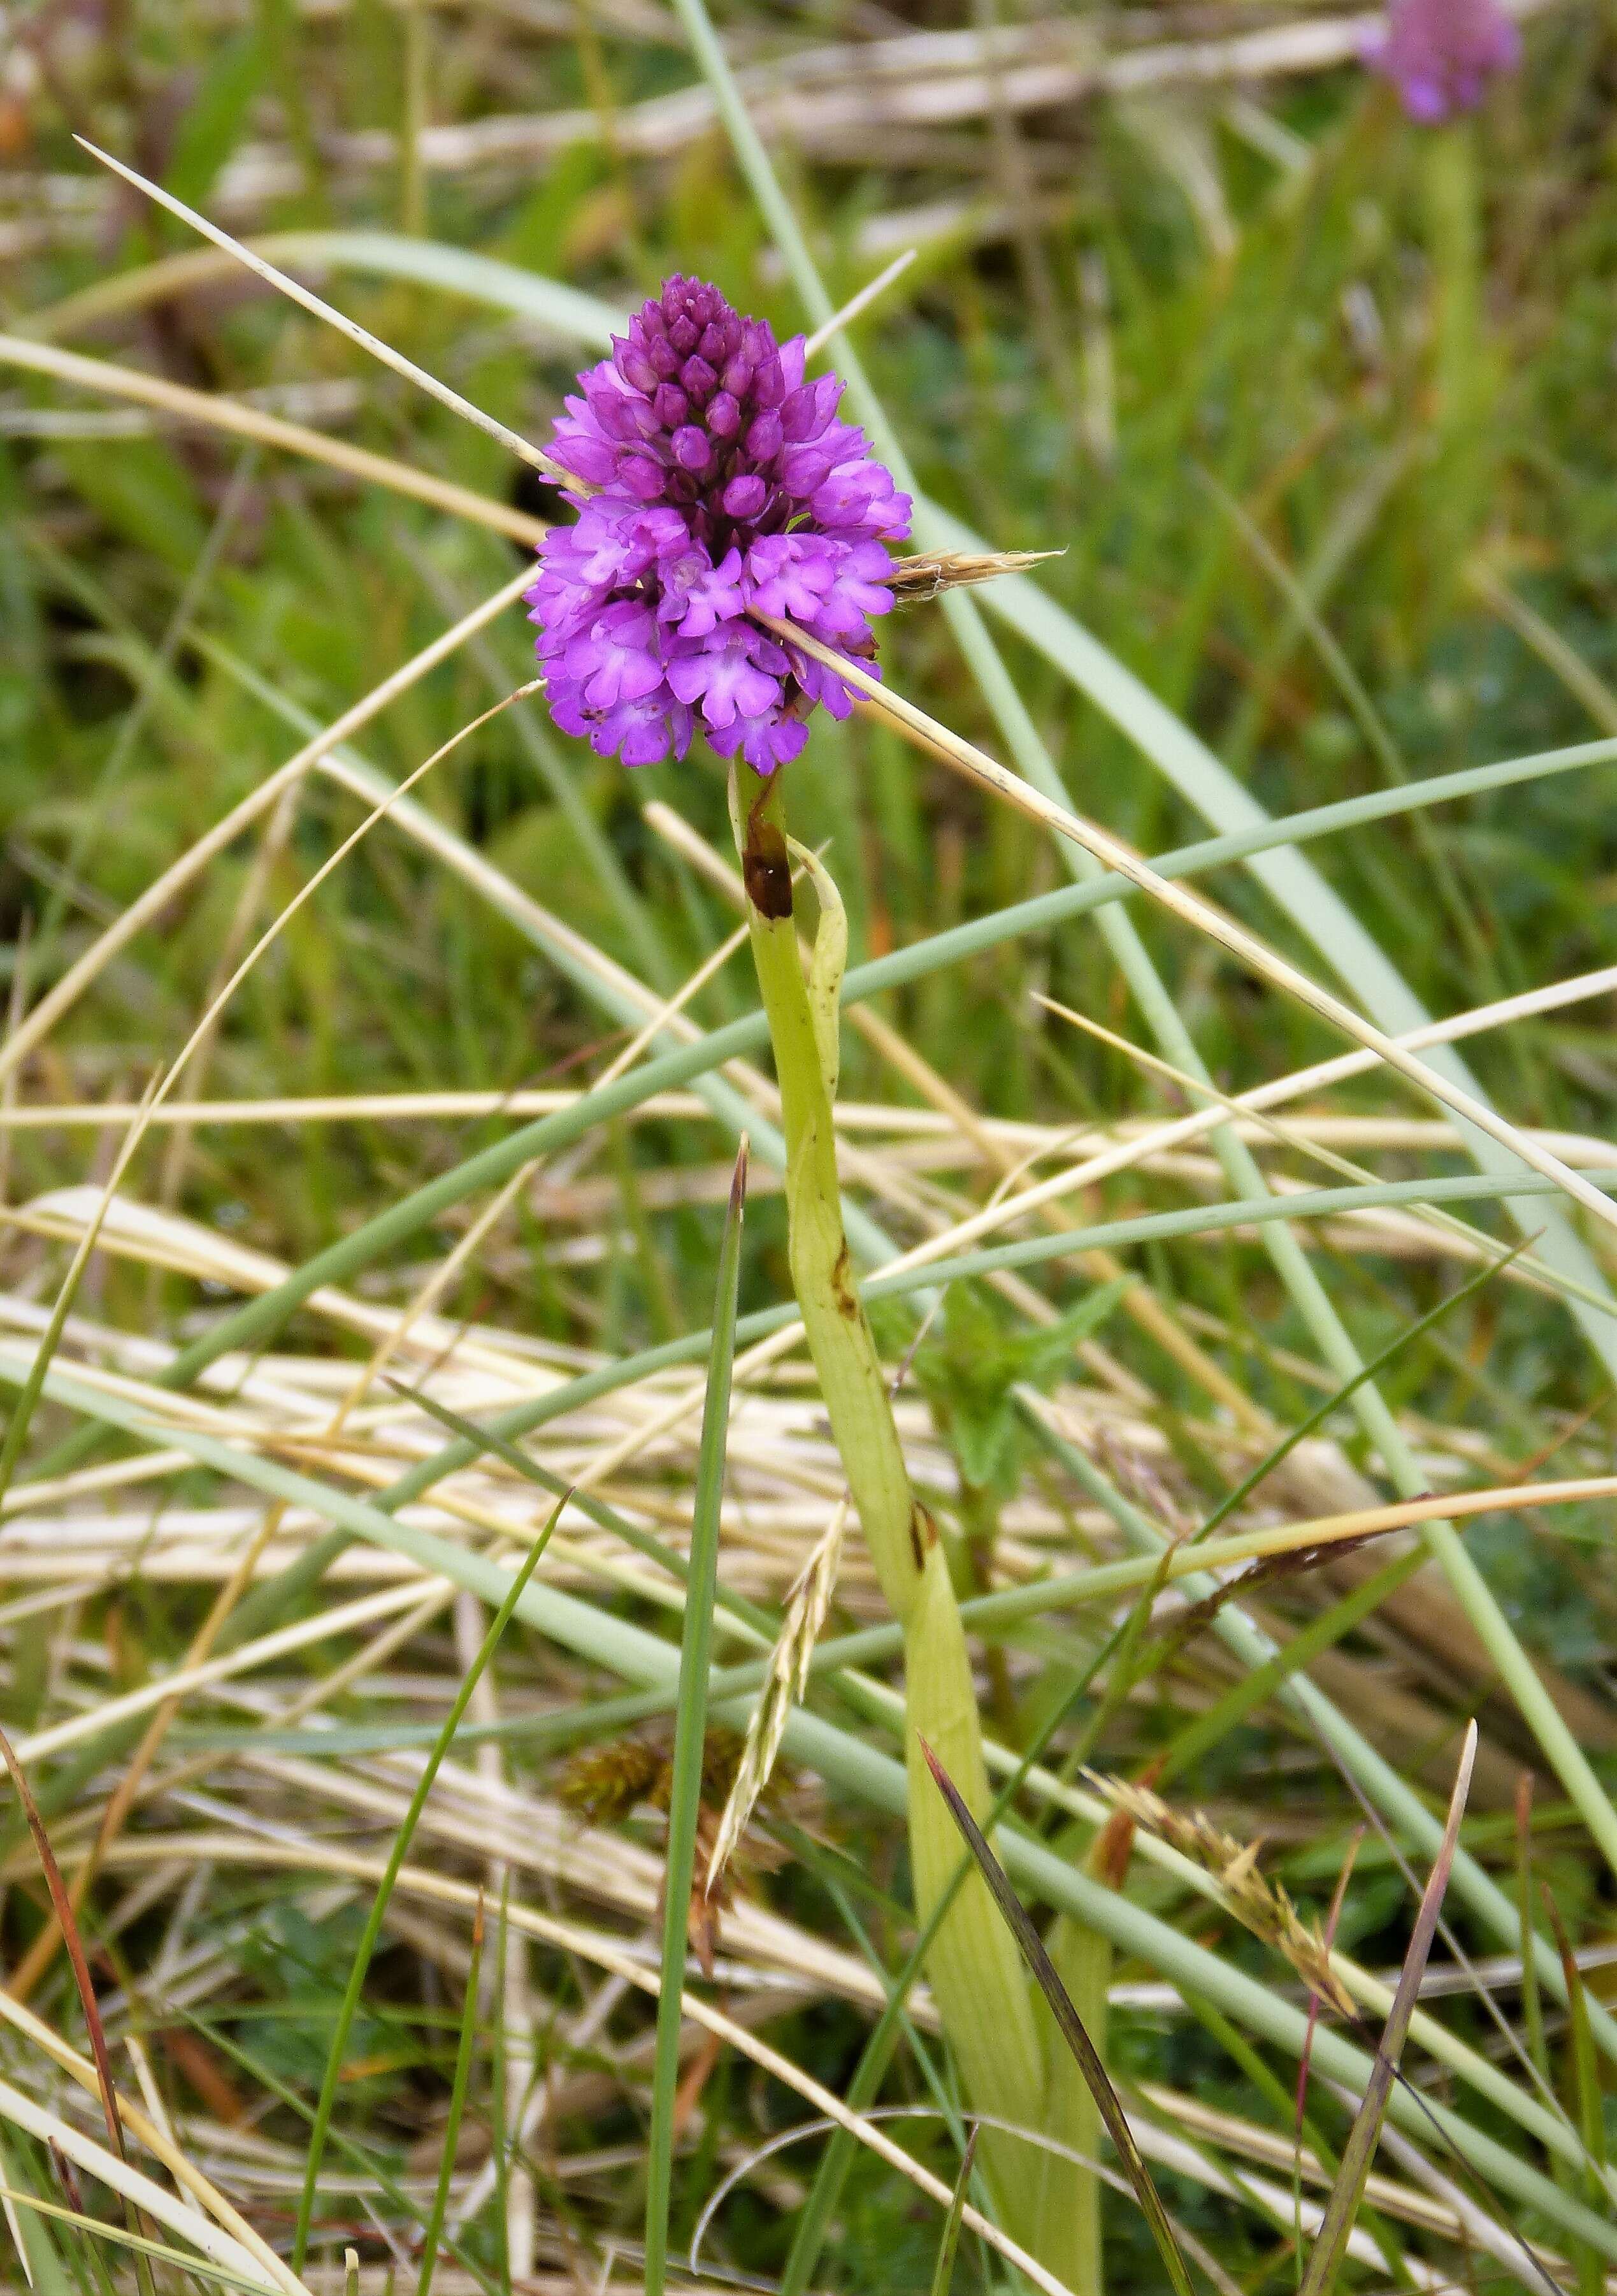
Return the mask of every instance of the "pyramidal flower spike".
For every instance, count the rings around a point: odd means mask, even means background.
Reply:
[[[1392,84],[1409,119],[1433,125],[1478,107],[1490,76],[1514,71],[1521,61],[1521,36],[1514,20],[1495,0],[1392,0],[1385,31],[1365,49],[1366,64]]]
[[[551,458],[577,480],[577,521],[546,536],[537,579],[527,594],[551,712],[559,726],[632,767],[685,756],[693,731],[765,775],[799,753],[816,702],[845,718],[853,699],[837,674],[749,619],[750,610],[791,621],[837,652],[873,665],[871,619],[892,606],[890,545],[908,537],[911,506],[858,429],[837,419],[843,385],[833,373],[805,381],[804,338],[779,344],[767,324],[740,316],[711,284],[676,275],[637,314],[607,360],[584,373],[556,424]]]

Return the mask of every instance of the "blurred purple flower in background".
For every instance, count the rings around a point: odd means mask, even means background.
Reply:
[[[1521,37],[1515,22],[1495,0],[1392,0],[1385,32],[1365,51],[1366,64],[1392,83],[1409,119],[1432,125],[1475,108],[1482,101],[1490,75],[1515,70],[1521,60]]]
[[[608,359],[584,374],[556,424],[552,459],[583,482],[577,521],[545,537],[538,578],[527,595],[551,714],[559,726],[632,766],[683,756],[698,726],[723,756],[739,751],[762,774],[796,757],[807,739],[804,720],[816,701],[845,718],[851,698],[836,674],[747,620],[747,608],[792,621],[831,648],[870,665],[875,649],[869,619],[890,607],[888,543],[908,536],[910,506],[860,430],[836,419],[843,386],[834,374],[805,382],[804,339],[779,345],[766,324],[740,316],[712,285],[676,276],[633,318]]]

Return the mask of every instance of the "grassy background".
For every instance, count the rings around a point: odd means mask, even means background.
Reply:
[[[867,365],[929,494],[999,545],[1061,553],[1036,578],[1207,742],[1273,813],[1617,730],[1611,249],[1616,225],[1611,12],[1571,6],[1534,20],[1524,69],[1482,118],[1432,135],[1352,66],[1012,111],[993,71],[953,124],[895,119],[837,142],[837,106],[868,80],[856,54],[820,82],[823,118],[775,152],[837,298],[913,243],[919,259],[859,324]],[[616,308],[673,269],[711,277],[784,333],[800,324],[792,291],[716,127],[648,153],[642,105],[693,84],[681,33],[653,1],[595,9],[48,7],[12,29],[0,112],[0,299],[15,334],[47,332],[65,299],[193,244],[74,151],[78,127],[241,232],[363,226],[475,250],[586,290]],[[171,863],[292,751],[290,710],[323,726],[521,563],[522,545],[312,465],[9,368],[0,379],[0,951],[14,1019]],[[236,994],[184,1096],[235,1099],[486,1092],[592,1081],[628,1035],[479,892],[384,824],[323,885]],[[115,2019],[152,2040],[158,2085],[215,2174],[272,2240],[284,2240],[304,2123],[363,1900],[327,1878],[210,1866],[180,1843],[142,1903],[111,1870],[86,1901]],[[732,1136],[698,1111],[595,1131],[536,1175],[448,1280],[438,1307],[506,1351],[491,1387],[443,1350],[432,1362],[451,1404],[509,1400],[518,1365],[581,1367],[707,1324]],[[1537,780],[1324,840],[1311,857],[1432,1010],[1463,1009],[1609,963],[1614,822],[1605,767]],[[711,758],[630,776],[551,732],[535,703],[499,719],[432,774],[420,802],[486,862],[601,954],[670,995],[732,929],[723,897],[658,833],[657,803],[723,849],[723,783]],[[1105,1362],[1066,1360],[1060,1402],[1099,1472],[1172,1531],[1191,1528],[1328,1395],[1309,1331],[1249,1233],[1138,1247],[1126,1265],[1249,1406],[1245,1423],[1123,1312],[1104,1332]],[[200,1468],[6,1502],[33,1532],[9,1569],[0,1543],[5,1725],[26,1736],[177,1660],[241,1539],[247,1484]],[[442,2287],[500,2284],[512,2184],[538,2191],[536,2274],[633,2276],[650,2013],[631,1997],[578,2024],[600,1980],[575,1956],[510,1948],[503,1992],[486,1978],[463,2144],[470,2178],[533,2061],[560,2101],[495,2182]],[[1450,1771],[1463,1718],[1485,1734],[1467,1841],[1512,1888],[1519,1771],[1534,1776],[1534,1856],[1575,1944],[1605,1937],[1611,1874],[1451,1598],[1427,1569],[1322,1660],[1317,1678],[1424,1792]],[[1048,1129],[1156,1118],[1186,1104],[1180,1087],[1033,1001],[1034,991],[1152,1040],[1100,936],[1086,922],[1021,936],[879,1000],[881,1015],[982,1116]],[[820,724],[790,800],[798,835],[824,842],[849,910],[853,962],[905,946],[1062,882],[1051,843],[902,745],[887,723]],[[499,450],[304,315],[235,279],[75,320],[56,339],[203,390],[258,399],[411,465],[545,515],[554,506]],[[315,775],[295,808],[216,860],[98,979],[29,1060],[20,1106],[135,1101],[200,1013],[223,954],[291,898],[361,817]],[[1490,1282],[1392,1359],[1384,1379],[1433,1487],[1610,1468],[1608,1382],[1562,1304],[1514,1282]],[[161,1132],[137,1154],[124,1193],[294,1266],[488,1141],[502,1116],[362,1116]],[[388,2166],[334,2177],[316,2211],[371,2284],[434,2172],[466,1981],[464,1913],[401,1919],[378,1961],[338,2123]],[[1110,1524],[1025,1432],[987,1501],[957,1486],[960,1416],[1000,1408],[1026,1303],[974,1291],[903,1406],[919,1473],[972,1571],[1010,1580],[1112,1550]],[[1484,1517],[1466,1543],[1603,1775],[1616,1734],[1607,1509]],[[1359,1814],[1319,1747],[1276,1706],[1221,1732],[1172,1792],[1213,1808],[1310,1911],[1327,1903]],[[401,279],[344,275],[340,306],[504,422],[542,439],[581,353],[554,329]],[[751,1888],[850,1958],[901,1964],[907,1936],[902,1828],[801,1780]],[[802,1375],[789,1363],[742,1406],[721,1568],[727,1584],[776,1606],[837,1487]],[[1147,852],[1205,827],[1122,731],[1012,633],[1007,657],[1073,800]],[[1336,1049],[1318,1024],[1142,912],[1139,929],[1205,1062],[1226,1092]],[[1289,2138],[1287,2060],[1237,2052],[1214,2018],[1124,1991],[1114,2021],[1115,2069]],[[137,1253],[98,1256],[61,1359],[151,1378],[218,1316],[229,1271],[151,1267]],[[1474,1072],[1522,1127],[1608,1135],[1608,997],[1527,1019],[1470,1048]],[[1467,1273],[1432,1229],[1318,1231],[1317,1269],[1365,1356],[1389,1348]],[[1209,1636],[1171,1636],[1061,1737],[1130,1772],[1236,1677]],[[529,672],[516,610],[396,702],[357,746],[393,781]],[[984,1201],[1002,1175],[946,1123],[927,1153],[872,1121],[849,1185],[905,1242]],[[199,1834],[225,1812],[323,1843],[358,1823],[311,1776],[216,1752],[214,1772],[151,1796],[131,1824]],[[806,2108],[721,2052],[693,2078],[675,2181],[676,2249],[725,2168]],[[887,2169],[862,2155],[822,2266],[837,2286],[929,2282],[938,2226]],[[1095,1655],[1121,1612],[1078,1611],[1022,1629],[991,1665],[984,1701],[1014,1747]],[[721,28],[763,86],[764,66],[944,27],[878,4],[733,11]],[[437,1719],[466,1657],[446,1611],[321,1710],[349,1724]],[[1002,16],[1014,37],[1114,53],[1286,28],[1276,11],[1085,12],[1082,21]],[[1303,1519],[1381,1488],[1379,1463],[1348,1412],[1235,1521]],[[747,2276],[779,2274],[813,2148],[785,2153],[719,2214],[714,2254]],[[894,619],[886,675],[957,730],[998,735],[934,608]],[[1455,1143],[1400,1135],[1431,1114],[1380,1077],[1338,1090],[1334,1113],[1385,1121],[1343,1145],[1381,1177],[1469,1168]],[[1294,2270],[1285,2226],[1170,2172],[1172,2207],[1244,2286]],[[768,2037],[834,2088],[858,2053],[869,2007],[828,1982],[776,2005]],[[106,1176],[115,1135],[59,1124],[4,1136],[12,1204]],[[1373,1834],[1361,1849],[1338,1939],[1370,1967],[1401,1956],[1413,1899]],[[268,1723],[359,1639],[342,1637],[275,1662],[241,1701],[187,1701],[166,1760],[206,1728]],[[609,1679],[515,1628],[496,1669],[502,1710],[535,1714],[603,1694]],[[677,1544],[689,1526],[695,1426],[614,1471],[607,1493]],[[371,1341],[298,1318],[267,1367],[311,1412],[333,1408]],[[1239,1968],[1291,1974],[1218,1911],[1137,1857],[1128,1892]],[[622,1889],[592,1894],[558,1846],[508,1875],[532,1900],[641,1933],[651,1907]],[[1223,1198],[1218,1171],[1159,1161],[1087,1193],[1086,1220]],[[565,1583],[665,1633],[645,1573],[625,1584],[624,1548],[574,1521]],[[56,1298],[61,1238],[13,1224],[2,1244],[10,1339]],[[373,1308],[414,1299],[484,1198],[382,1259],[353,1288]],[[443,132],[492,117],[576,115],[542,159],[491,165],[445,148]],[[755,1174],[742,1306],[786,1295],[780,1201]],[[924,1094],[845,1029],[843,1098],[918,1109]],[[75,1844],[105,1806],[117,1768],[42,1763]],[[1290,955],[1318,966],[1296,925],[1242,872],[1208,887]],[[625,1432],[610,1407],[535,1440],[543,1464],[575,1475]],[[1283,1638],[1364,1575],[1356,1562],[1263,1597]],[[1604,2100],[1551,2018],[1547,2065],[1595,2144]],[[372,1795],[366,1839],[384,1839],[398,1776],[372,1748],[326,1767]],[[532,1742],[507,1751],[512,1791],[552,1809],[562,1758]],[[24,1953],[42,1918],[32,1871],[13,1841],[5,1950]],[[755,1002],[745,951],[698,994],[709,1028]],[[1452,2031],[1527,2076],[1463,1989],[1435,2005]],[[1108,2226],[1117,2284],[1156,2262],[1124,2202]],[[527,1526],[540,1495],[491,1475],[479,1527]],[[1499,2268],[1419,2231],[1400,2230],[1416,2269]],[[926,2100],[927,2044],[896,2060],[886,2098]],[[1330,1184],[1285,1143],[1261,1152],[1281,1183]],[[875,86],[902,93],[945,80],[937,50]],[[66,1962],[50,1969],[40,2005],[78,2030]],[[456,1874],[485,1872],[476,1828],[432,1859]],[[77,1417],[42,1406],[25,1474]],[[1084,1295],[1069,1265],[1033,1272],[1058,1308]],[[377,1456],[430,1423],[365,1421]],[[851,1550],[843,1609],[878,1615]],[[1003,2273],[968,2239],[956,2270],[975,2284]],[[1346,2124],[1323,2091],[1311,2101],[1333,2143]]]

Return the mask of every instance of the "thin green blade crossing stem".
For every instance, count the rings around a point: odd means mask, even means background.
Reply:
[[[973,2170],[978,2139],[978,2130],[973,2128],[967,2141],[948,2217],[941,2237],[932,2284],[931,2296],[949,2296],[962,2214]]]
[[[683,1639],[682,1645],[667,1835],[662,1954],[648,2148],[644,2278],[646,2296],[661,2296],[666,2285],[682,2003],[705,1748],[710,1653],[739,1291],[740,1248],[748,1152],[744,1137],[735,1168],[720,1257],[714,1330],[695,1493]]]

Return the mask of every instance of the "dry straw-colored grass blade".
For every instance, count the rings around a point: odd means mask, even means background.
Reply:
[[[410,381],[532,467],[552,475],[557,466],[531,443],[403,356],[395,348],[346,316],[298,282],[234,239],[178,199],[80,135],[73,139],[94,159],[186,223],[290,299],[309,311],[380,362]]]
[[[320,463],[367,485],[380,486],[521,542],[537,545],[546,530],[545,521],[402,461],[383,455],[222,393],[202,391],[162,376],[12,334],[0,334],[0,365],[46,376],[77,389],[129,401],[180,425],[208,429]]]
[[[10,1075],[33,1051],[112,959],[145,928],[155,923],[176,898],[317,761],[339,746],[515,602],[532,578],[526,570],[515,576],[375,687],[306,744],[189,847],[69,967],[0,1046],[0,1080]]]
[[[813,1652],[834,1599],[851,1503],[845,1496],[837,1501],[825,1529],[787,1595],[781,1628],[770,1660],[767,1681],[748,1722],[743,1754],[712,1849],[704,1886],[708,1895],[715,1890],[774,1772],[792,1706],[804,1698],[810,1676]]]

